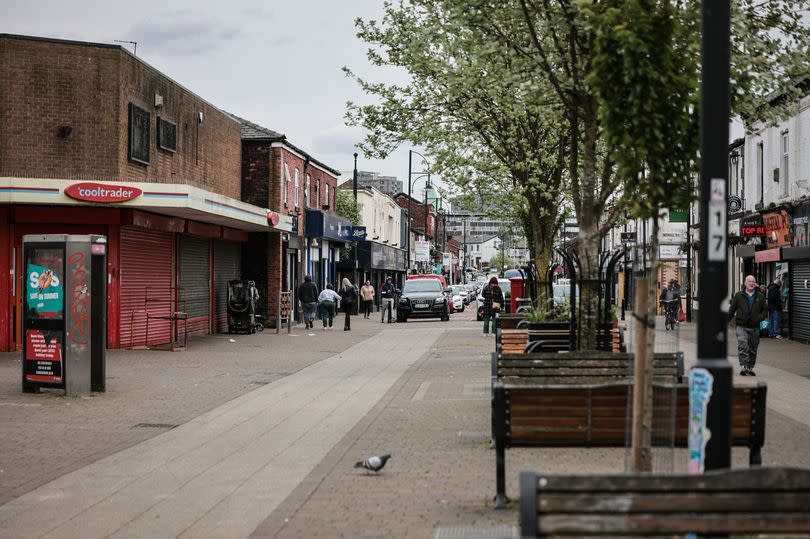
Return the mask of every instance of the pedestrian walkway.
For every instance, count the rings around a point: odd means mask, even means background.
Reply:
[[[0,537],[246,537],[286,497],[336,443],[358,422],[413,362],[428,351],[441,329],[422,328],[401,331],[401,339],[392,340],[383,332],[340,353],[233,400],[177,428],[62,477],[0,507]]]

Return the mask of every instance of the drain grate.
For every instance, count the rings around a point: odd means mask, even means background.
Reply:
[[[132,428],[145,428],[168,429],[172,429],[180,426],[176,424],[160,423],[140,423],[133,426]]]
[[[519,532],[517,527],[513,526],[499,526],[495,527],[443,527],[437,528],[435,535],[435,539],[511,539],[519,537]]]
[[[488,394],[491,390],[491,384],[472,384],[463,384],[463,395],[473,395]]]
[[[489,431],[458,431],[458,438],[464,441],[488,441],[491,439],[492,433]]]

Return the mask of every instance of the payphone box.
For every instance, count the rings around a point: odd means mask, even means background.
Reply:
[[[104,347],[106,343],[106,238],[102,236],[49,234],[45,235],[26,235],[23,239],[23,263],[24,279],[22,309],[24,345],[22,367],[22,388],[24,392],[36,392],[42,387],[63,388],[68,395],[76,396],[90,394],[92,385],[96,390],[104,390]]]

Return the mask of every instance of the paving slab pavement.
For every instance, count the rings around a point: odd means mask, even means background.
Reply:
[[[226,403],[174,429],[52,481],[0,507],[0,537],[242,537],[248,535],[321,459],[343,435],[355,425],[413,362],[426,352],[439,333],[439,329],[404,329],[402,339],[394,341],[385,337],[387,331],[373,336],[341,352]]]

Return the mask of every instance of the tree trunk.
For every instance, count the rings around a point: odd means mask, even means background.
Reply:
[[[577,319],[578,332],[577,349],[582,350],[595,350],[597,346],[597,331],[599,320],[600,279],[599,266],[599,243],[600,239],[598,230],[595,226],[590,229],[580,229],[578,246],[579,266],[578,282],[579,286],[579,307]]]
[[[530,218],[532,221],[532,227],[535,258],[535,266],[538,274],[537,291],[537,302],[535,307],[547,313],[550,309],[550,303],[551,299],[548,294],[548,271],[552,258],[554,234],[556,232],[554,224],[556,220],[556,215],[546,216],[540,216],[540,211],[532,211],[530,203]]]

